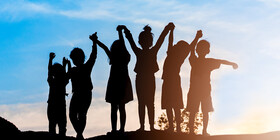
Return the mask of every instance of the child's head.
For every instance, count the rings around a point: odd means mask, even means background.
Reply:
[[[174,45],[174,47],[181,48],[188,47],[189,45],[186,41],[182,40],[181,40],[177,42],[178,43]]]
[[[110,49],[111,55],[111,59],[113,59],[114,62],[115,61],[122,58],[124,55],[125,57],[124,53],[126,53],[125,46],[119,46],[124,44],[121,44],[120,40],[115,40],[111,46]],[[111,61],[113,61],[111,60],[109,60]]]
[[[120,47],[121,49],[120,44],[120,40],[115,40],[112,44],[110,48],[110,50],[112,54],[116,54],[120,53]]]
[[[62,65],[58,63],[54,63],[52,67],[53,76],[56,78],[63,77],[65,73],[65,71]]]
[[[85,55],[82,49],[76,47],[76,48],[73,49],[70,54],[70,58],[72,59],[74,65],[79,66],[83,64],[84,64],[85,59]]]
[[[147,49],[151,47],[153,43],[153,33],[151,33],[151,29],[152,30],[150,26],[146,25],[143,29],[145,31],[142,31],[139,35],[138,40],[140,41],[138,41],[141,46],[143,49]]]
[[[189,45],[186,41],[182,40],[178,41],[174,46],[174,48],[176,48],[179,54],[180,53],[185,53],[185,51],[184,51],[186,47],[189,47]]]
[[[199,57],[205,57],[209,52],[210,54],[210,43],[209,42],[205,40],[202,40],[198,42],[197,45],[196,51]]]

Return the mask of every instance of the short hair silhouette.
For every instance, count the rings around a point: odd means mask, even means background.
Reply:
[[[177,42],[178,43],[173,46],[180,50],[182,50],[177,52],[179,53],[186,53],[185,50],[186,45],[188,48],[189,44],[190,43],[185,42],[187,41],[181,40]],[[179,56],[181,56],[180,54]]]
[[[202,40],[198,42],[197,45],[196,51],[199,56],[204,55],[204,56],[210,53],[210,43],[206,40]]]
[[[84,51],[80,48],[77,47],[73,49],[70,54],[70,58],[72,59],[74,64],[77,65],[83,64],[85,60],[85,56]]]
[[[64,68],[61,64],[57,63],[54,63],[52,67],[52,69],[53,75],[57,78],[61,77],[64,78],[63,76],[65,76],[66,72],[65,74],[65,69]]]

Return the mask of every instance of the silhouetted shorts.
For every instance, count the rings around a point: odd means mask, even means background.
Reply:
[[[70,116],[74,115],[83,116],[83,117],[87,115],[87,112],[90,106],[92,98],[92,94],[91,91],[87,91],[89,92],[75,93],[74,93],[70,102],[70,106],[69,110]]]
[[[60,134],[61,133],[65,133],[66,131],[66,125],[67,121],[66,116],[66,107],[65,100],[63,100],[61,104],[55,103],[49,103],[47,109],[47,114],[49,122],[49,130],[54,130],[55,132],[55,128],[57,124],[59,127]]]
[[[155,89],[155,78],[153,74],[151,75],[138,75],[140,74],[136,75],[136,91],[139,104],[146,105],[154,105]]]
[[[190,92],[188,93],[187,104],[187,111],[192,112],[199,112],[199,107],[201,104],[201,110],[203,113],[208,112],[213,112],[214,110],[212,102],[212,98],[210,94],[211,93],[204,94],[204,96],[198,95]]]

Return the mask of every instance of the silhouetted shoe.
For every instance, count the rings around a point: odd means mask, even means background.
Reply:
[[[143,132],[144,131],[144,127],[141,127],[135,131],[139,132]]]
[[[210,134],[206,132],[203,132],[202,135],[205,136],[210,136]]]
[[[122,134],[124,134],[124,129],[120,129],[118,132]]]
[[[107,135],[116,135],[117,133],[117,131],[115,130],[110,131],[112,132],[107,132]]]
[[[196,136],[196,135],[193,131],[188,134],[191,136]]]
[[[154,128],[154,127],[150,127],[150,131],[153,132],[160,131]]]
[[[84,140],[84,138],[82,134],[77,134],[76,139],[80,140]]]
[[[182,133],[181,129],[176,129],[176,133]]]
[[[164,131],[171,133],[174,132],[174,128],[173,127],[169,127],[169,128]]]

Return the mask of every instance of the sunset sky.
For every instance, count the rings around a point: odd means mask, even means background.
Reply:
[[[83,0],[79,1],[71,0],[51,0],[47,1],[41,0],[6,0],[0,2],[0,116],[14,123],[21,130],[48,131],[48,121],[46,113],[48,93],[47,73],[48,57],[50,52],[56,52],[55,62],[61,63],[63,56],[69,58],[70,51],[75,47],[83,48],[87,59],[91,51],[91,41],[87,38],[90,34],[97,32],[99,39],[109,47],[118,37],[116,30],[117,25],[126,25],[130,29],[135,41],[138,42],[138,36],[144,26],[148,24],[152,27],[155,41],[168,22],[175,22],[174,41],[184,40],[190,43],[193,39],[197,30],[203,30],[203,39],[208,40],[211,44],[209,57],[229,60],[238,63],[239,67],[236,71],[229,66],[223,66],[212,73],[212,96],[215,110],[211,115],[208,129],[210,134],[224,134],[261,133],[280,130],[280,73],[280,0],[193,0],[189,1],[173,0],[106,0],[102,1],[96,0]],[[93,99],[88,114],[88,121],[85,133],[86,138],[101,134],[105,134],[111,130],[110,119],[110,104],[105,102],[105,92],[110,69],[108,58],[102,49],[98,48],[98,56],[92,72],[93,90]],[[134,100],[127,104],[127,121],[126,130],[131,131],[138,129],[139,125],[138,121],[137,102],[135,90],[135,73],[133,69],[135,65],[135,56],[126,40],[126,46],[131,55],[131,60],[129,64],[129,72],[134,88]],[[164,110],[160,109],[162,79],[161,81],[162,67],[166,54],[168,38],[166,38],[158,54],[158,61],[160,69],[156,74],[156,120]],[[181,70],[184,105],[186,105],[186,99],[189,87],[190,66],[187,58]],[[69,120],[67,124],[67,135],[76,135]],[[71,93],[71,83],[67,87],[67,92]],[[67,97],[67,107],[71,98],[71,95]]]

